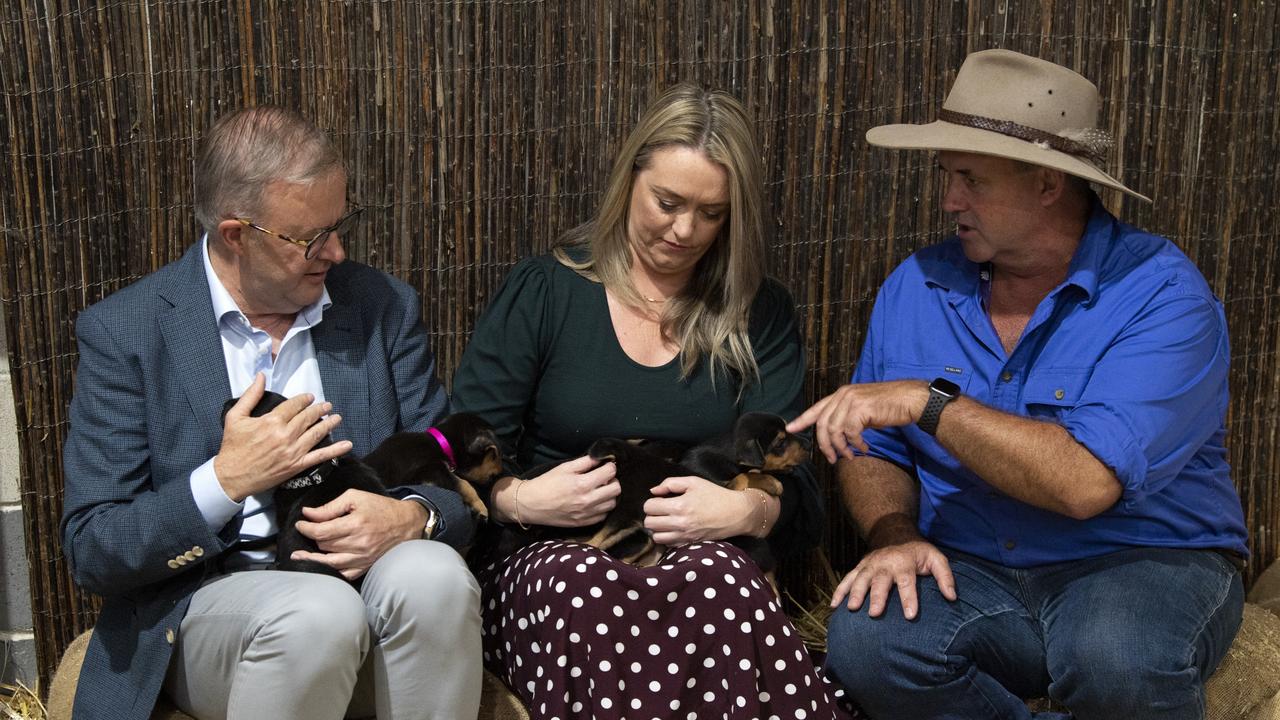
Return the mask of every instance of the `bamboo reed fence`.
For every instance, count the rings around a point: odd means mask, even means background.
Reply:
[[[892,267],[945,230],[930,156],[871,149],[862,134],[876,123],[931,121],[965,54],[997,46],[1030,53],[1074,68],[1100,85],[1105,122],[1119,137],[1109,168],[1156,202],[1151,207],[1109,191],[1103,199],[1127,220],[1170,237],[1196,261],[1226,306],[1233,337],[1229,450],[1252,532],[1251,575],[1280,555],[1277,427],[1280,260],[1277,255],[1277,9],[1273,1],[1018,0],[494,0],[13,0],[0,7],[0,93],[3,103],[0,302],[8,335],[22,457],[21,481],[42,682],[71,638],[93,621],[97,603],[70,583],[60,549],[61,453],[76,360],[73,326],[79,310],[175,258],[198,237],[189,199],[193,149],[214,118],[243,104],[271,102],[297,107],[335,135],[350,161],[353,195],[370,208],[363,230],[348,241],[349,254],[407,280],[422,292],[425,318],[446,379],[452,373],[478,313],[515,260],[548,248],[557,235],[588,216],[620,140],[657,90],[682,79],[729,89],[756,115],[771,207],[771,273],[790,285],[801,308],[813,397],[847,380],[877,288]],[[827,546],[836,568],[850,566],[860,549],[833,493]],[[792,568],[786,584],[800,590],[824,574],[816,568]]]

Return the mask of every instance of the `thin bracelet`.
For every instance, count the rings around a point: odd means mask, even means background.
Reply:
[[[527,530],[530,528],[522,522],[519,500],[519,491],[522,486],[528,480],[517,478],[518,482],[514,494],[514,502],[515,518],[518,525],[522,530]]]
[[[767,500],[768,494],[762,491],[757,490],[760,499],[762,515],[761,520],[760,537],[763,539],[768,537],[768,533],[766,531],[766,527],[768,519],[767,504]]]

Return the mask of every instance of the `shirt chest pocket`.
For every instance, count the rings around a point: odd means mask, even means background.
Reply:
[[[968,393],[972,373],[963,367],[943,364],[924,364],[886,363],[885,368],[884,381],[903,380],[921,380],[927,383],[931,382],[936,378],[941,378],[955,383],[964,395]]]
[[[1028,416],[1053,421],[1058,421],[1079,404],[1091,375],[1091,371],[1087,369],[1059,369],[1041,369],[1028,378],[1023,390],[1023,405]]]

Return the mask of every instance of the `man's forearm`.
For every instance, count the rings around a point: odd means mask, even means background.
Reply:
[[[873,549],[920,539],[916,521],[918,494],[915,480],[901,468],[887,461],[867,456],[859,456],[852,459],[839,459],[836,469],[844,503],[861,532]]]
[[[989,484],[1012,498],[1077,519],[1092,517],[1112,506],[1121,496],[1122,488],[1114,473],[1059,425],[1001,412],[969,398],[961,397],[947,406],[941,416],[936,437],[942,445],[964,465]]]

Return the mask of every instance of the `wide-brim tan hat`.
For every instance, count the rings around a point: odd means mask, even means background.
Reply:
[[[1110,134],[1097,127],[1099,94],[1096,86],[1084,77],[1060,65],[1011,51],[998,49],[972,53],[964,60],[936,121],[928,124],[897,124],[874,127],[865,134],[868,143],[883,147],[968,152],[1012,159],[1051,168],[1130,194],[1150,203],[1150,199],[1129,188],[1099,167],[1112,143]]]

